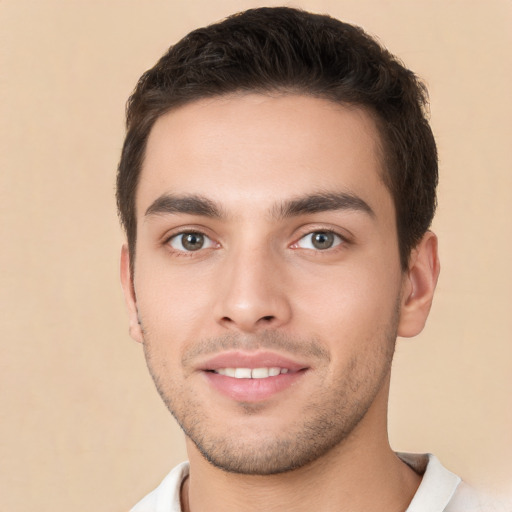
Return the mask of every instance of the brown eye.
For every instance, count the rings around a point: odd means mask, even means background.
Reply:
[[[198,233],[188,233],[183,235],[182,236],[182,244],[185,249],[190,251],[194,251],[198,250],[202,248],[204,244],[204,236]]]
[[[211,247],[213,244],[212,240],[205,235],[201,233],[197,232],[191,232],[187,233],[183,233],[173,236],[170,240],[170,244],[172,248],[179,251],[190,252],[197,251],[201,249]]]
[[[313,246],[318,249],[327,249],[333,246],[334,241],[334,237],[333,233],[321,232],[313,233],[311,241]]]
[[[332,232],[328,231],[318,231],[307,234],[303,237],[297,242],[297,246],[301,248],[317,250],[326,250],[336,246],[342,243],[342,240],[340,236]]]

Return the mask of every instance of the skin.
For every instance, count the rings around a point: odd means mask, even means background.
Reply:
[[[405,510],[421,479],[395,456],[388,443],[386,420],[390,370],[396,335],[413,336],[420,332],[427,318],[439,270],[436,237],[428,231],[411,255],[408,272],[401,271],[393,201],[383,181],[378,131],[370,114],[360,108],[340,106],[326,100],[296,95],[268,96],[249,94],[197,101],[160,117],[150,135],[136,199],[137,245],[133,277],[126,245],[121,256],[121,275],[130,317],[130,334],[144,345],[148,366],[163,399],[185,431],[192,472],[182,489],[182,508],[196,512],[222,510]],[[290,386],[258,400],[233,398],[213,387],[204,368],[213,354],[255,354],[268,353],[293,360],[302,369]],[[204,245],[193,252],[183,245],[183,232],[203,235]],[[313,244],[313,233],[334,233],[332,246],[319,248]],[[337,200],[319,205],[326,196]]]

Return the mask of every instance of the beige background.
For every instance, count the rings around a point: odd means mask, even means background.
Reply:
[[[248,7],[265,4],[256,1],[72,0],[4,0],[0,2],[0,144],[1,292],[0,369],[0,511],[124,512],[156,484],[173,465],[185,457],[181,434],[159,399],[148,376],[140,347],[129,339],[118,278],[118,252],[122,239],[113,203],[114,174],[122,141],[124,104],[139,75],[154,63],[167,46],[192,29]],[[512,306],[512,208],[511,95],[512,2],[508,0],[415,1],[411,0],[305,0],[294,4],[360,24],[380,39],[428,82],[431,94],[432,123],[439,144],[441,163],[440,205],[434,227],[441,239],[442,273],[430,323],[421,337],[399,341],[391,398],[390,427],[393,446],[399,450],[435,452],[447,466],[470,481],[512,493]]]

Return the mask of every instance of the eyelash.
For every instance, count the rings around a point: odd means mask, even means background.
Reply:
[[[321,253],[335,250],[341,246],[348,243],[346,237],[331,229],[314,229],[316,230],[311,230],[304,234],[294,242],[291,246],[291,248],[296,249],[304,249],[313,251]],[[325,248],[314,247],[314,240],[311,238],[315,235],[324,235],[333,237],[332,244],[334,244],[330,246]],[[302,241],[306,241],[309,236],[310,238],[309,245],[313,246],[313,247],[306,247],[299,245]]]
[[[191,230],[186,230],[175,233],[168,237],[166,239],[164,243],[174,253],[181,256],[191,256],[195,253],[207,249],[215,248],[214,246],[219,244],[201,230],[197,230],[189,229]],[[173,247],[172,242],[181,238],[181,245],[183,248],[183,238],[187,235],[194,235],[202,237],[208,241],[208,246],[204,247],[202,246],[196,250],[189,250]]]
[[[304,233],[289,246],[292,249],[303,249],[317,253],[330,253],[334,251],[339,250],[351,242],[347,238],[347,237],[332,229],[325,229],[321,228],[311,229]],[[173,253],[180,256],[193,256],[195,252],[199,253],[207,249],[214,249],[220,247],[220,244],[214,240],[203,231],[199,229],[189,229],[172,234],[166,238],[164,243],[169,249]],[[172,242],[187,235],[199,235],[209,241],[208,247],[201,247],[196,250],[189,250],[173,247]],[[335,236],[334,245],[324,249],[304,247],[299,246],[299,242],[316,234],[323,234]],[[181,244],[183,248],[183,238],[181,238]]]

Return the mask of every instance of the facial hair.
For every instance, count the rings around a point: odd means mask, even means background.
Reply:
[[[211,408],[216,405],[205,403],[186,386],[187,379],[178,379],[171,375],[165,360],[159,356],[150,340],[151,336],[144,329],[144,348],[147,364],[160,396],[187,436],[195,445],[204,458],[216,467],[227,472],[250,475],[271,475],[294,470],[315,461],[346,440],[365,416],[385,382],[390,372],[396,339],[399,314],[397,307],[387,326],[381,326],[372,340],[361,344],[366,350],[358,352],[345,362],[343,372],[333,376],[330,369],[331,353],[316,339],[301,339],[284,335],[276,331],[266,331],[253,335],[232,334],[203,340],[184,347],[180,363],[185,376],[196,357],[211,355],[228,350],[243,350],[248,351],[262,349],[283,351],[293,357],[302,357],[311,362],[320,377],[307,403],[297,404],[300,409],[299,420],[292,422],[285,430],[248,429],[236,424],[219,424],[212,419]],[[238,403],[241,417],[255,417],[264,413],[265,406],[257,403]]]

